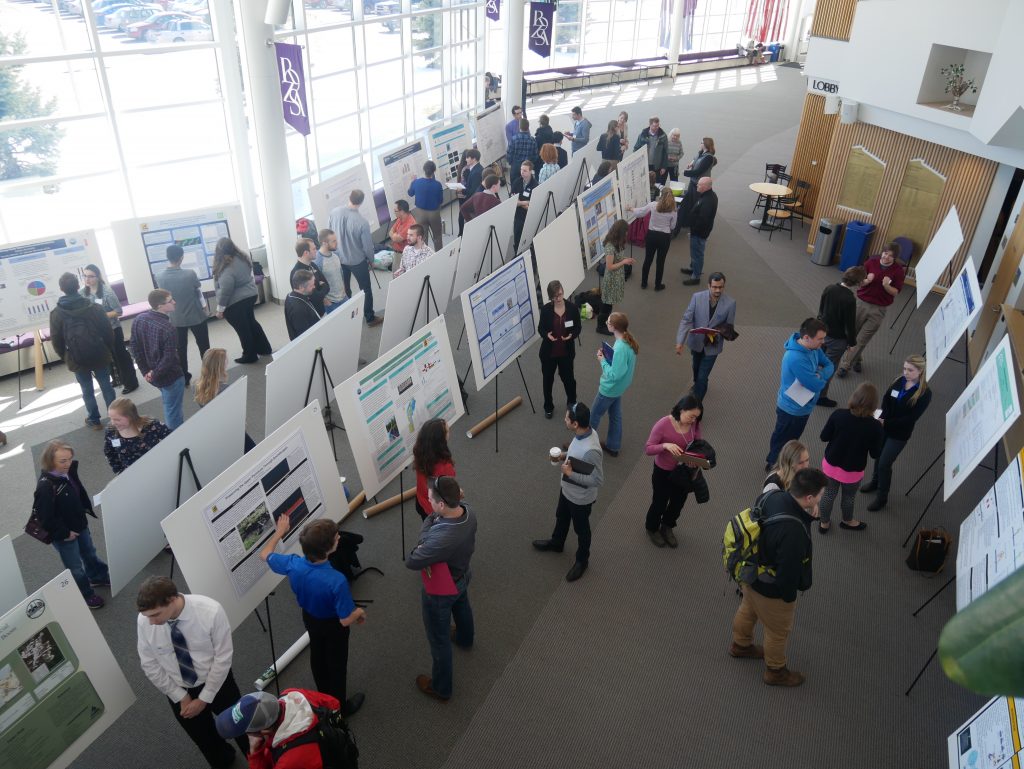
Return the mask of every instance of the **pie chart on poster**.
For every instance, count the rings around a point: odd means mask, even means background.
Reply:
[[[46,291],[46,285],[41,281],[35,280],[28,283],[27,288],[29,294],[33,296],[38,296],[43,295]]]

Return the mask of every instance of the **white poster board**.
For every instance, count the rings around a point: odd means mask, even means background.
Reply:
[[[368,222],[372,233],[380,227],[372,188],[365,164],[360,160],[356,165],[325,180],[320,183],[309,187],[308,192],[314,220],[318,231],[329,227],[330,212],[335,209],[348,206],[350,193],[354,190],[361,190],[365,196],[363,202],[358,209],[359,214]]]
[[[340,521],[348,512],[319,403],[312,403],[285,423],[162,521],[162,526],[191,591],[216,599],[223,607],[234,630],[281,581],[282,576],[271,572],[259,555],[282,512],[291,515],[292,528],[276,552],[301,553],[298,536],[305,523],[324,517]]]
[[[375,495],[400,473],[413,460],[412,451],[419,428],[430,418],[444,418],[450,426],[465,414],[444,316],[440,316],[337,387],[336,396],[346,427],[346,431],[365,494],[369,497]]]
[[[215,290],[212,273],[216,243],[222,237],[230,237],[240,249],[247,251],[249,246],[246,238],[240,205],[235,204],[224,205],[175,213],[162,214],[143,218],[116,221],[111,223],[128,301],[132,303],[145,301],[149,293],[155,286],[155,277],[167,267],[166,250],[169,245],[179,244],[185,252],[182,267],[195,270],[204,292]]]
[[[476,385],[478,392],[531,345],[540,340],[537,328],[539,313],[533,275],[533,261],[530,253],[526,253],[508,262],[462,294],[462,304]]]
[[[914,274],[916,285],[917,306],[920,307],[949,264],[951,260],[964,241],[963,234],[955,205],[950,210],[939,229],[914,267]]]
[[[102,734],[135,702],[134,694],[69,571],[65,570],[0,618],[0,766],[16,769],[62,769],[68,766]]]
[[[650,191],[649,174],[646,151],[632,151],[622,159],[616,169],[620,201],[624,217],[630,223],[636,218],[629,210],[646,206],[650,201]]]
[[[555,191],[557,204],[559,211],[563,211],[575,202],[576,197],[589,183],[593,175],[589,166],[586,161],[587,154],[584,150],[573,155],[566,166],[555,175],[564,174],[563,181]]]
[[[408,190],[412,177],[422,175],[422,167],[429,158],[424,140],[416,140],[393,151],[379,154],[379,167],[382,173],[384,189],[389,208],[393,210],[397,201],[401,199],[409,199]],[[372,198],[372,192],[367,194]]]
[[[461,240],[460,253],[453,285],[453,299],[513,256],[512,242],[517,196],[513,196],[490,210],[466,223]]]
[[[599,166],[603,160],[602,153],[598,148],[598,144],[600,139],[600,134],[596,134],[592,133],[592,141],[581,150],[573,155],[582,155],[583,159],[586,164],[588,173],[588,179],[593,177],[596,173]]]
[[[458,180],[457,170],[463,151],[472,148],[473,143],[468,121],[464,119],[453,124],[432,127],[427,133],[427,140],[431,156],[437,167],[436,179],[444,184]]]
[[[615,221],[622,218],[622,210],[620,206],[616,179],[614,175],[609,175],[599,181],[589,189],[581,193],[576,201],[578,208],[584,243],[584,252],[588,269],[593,268],[603,256],[603,239]]]
[[[450,301],[453,282],[459,257],[461,239],[457,238],[439,251],[389,283],[379,349],[380,356],[424,326],[428,316],[432,318],[445,313]],[[428,281],[433,300],[428,294],[426,288]]]
[[[506,122],[501,105],[499,104],[492,108],[476,115],[474,119],[477,149],[481,152],[481,163],[488,165],[504,157],[507,152],[507,145],[504,127]]]
[[[519,254],[528,250],[536,234],[553,222],[560,212],[558,205],[558,200],[568,195],[568,191],[561,189],[570,179],[565,169],[560,169],[541,184],[534,188],[526,215],[519,245]]]
[[[167,544],[159,523],[178,506],[179,457],[187,450],[200,483],[207,484],[243,455],[247,393],[247,377],[242,377],[110,482],[101,494],[105,542],[111,580],[111,593],[116,595],[129,584]],[[197,489],[186,462],[181,473],[181,501],[187,500]]]
[[[967,261],[940,302],[925,328],[926,349],[930,376],[934,377],[937,370],[981,310],[982,302],[980,289],[973,257],[968,257]]]
[[[577,214],[576,208],[572,207],[564,212],[547,227],[538,234],[533,244],[542,295],[546,297],[546,287],[551,280],[559,280],[567,298],[584,282],[585,274]]]
[[[1021,413],[1012,353],[1008,336],[1004,336],[992,354],[980,367],[971,381],[946,415],[944,466],[944,501],[948,499],[992,449]]]
[[[272,361],[266,366],[265,432],[269,433],[277,429],[314,400],[326,405],[333,396],[333,386],[351,376],[358,368],[359,352],[364,325],[363,318],[365,295],[360,291],[336,310],[328,314],[298,337],[274,352]],[[330,376],[325,390],[319,362],[314,366],[317,349],[322,351],[323,361]]]
[[[8,534],[0,539],[0,615],[4,614],[25,599],[27,594],[22,575],[13,546],[13,541]]]
[[[77,275],[81,286],[85,286],[83,274],[86,264],[103,265],[93,230],[84,230],[46,238],[5,245],[0,249],[0,337],[17,335],[48,327],[50,314],[63,294],[58,285],[59,277],[67,271]]]
[[[1021,766],[1022,738],[1024,734],[1024,698],[994,697],[950,736],[947,741],[949,769],[1017,769]]]

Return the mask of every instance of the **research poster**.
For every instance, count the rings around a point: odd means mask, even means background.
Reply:
[[[468,122],[463,120],[454,124],[434,127],[428,130],[427,137],[431,156],[437,167],[435,178],[442,183],[458,181],[458,166],[463,151],[472,148],[473,144]],[[423,171],[418,171],[416,175],[421,176]]]
[[[389,209],[393,209],[398,200],[408,198],[408,190],[412,177],[422,175],[422,167],[429,158],[425,144],[422,140],[417,140],[388,153],[382,153],[379,157],[379,167],[383,177],[383,184]],[[368,193],[371,198],[372,194]]]
[[[412,450],[419,428],[430,418],[443,418],[451,425],[465,414],[444,316],[439,316],[336,388],[336,394],[364,492],[369,496],[375,495],[412,461]]]
[[[944,501],[948,499],[992,449],[1021,413],[1009,336],[1005,335],[990,357],[986,360],[946,415],[944,467]]]
[[[915,265],[914,272],[917,306],[920,307],[962,244],[964,239],[956,207],[952,206],[942,224]]]
[[[122,715],[136,699],[69,571],[64,571],[0,618],[0,769],[38,769],[66,767]]]
[[[179,245],[184,251],[183,268],[194,270],[201,281],[212,280],[216,245],[221,238],[232,237],[226,210],[212,209],[204,212],[159,219],[143,220],[139,221],[139,230],[150,271],[154,278],[167,268],[166,250],[169,245]]]
[[[359,214],[367,221],[372,231],[377,230],[380,224],[369,178],[365,164],[361,160],[353,167],[343,171],[320,183],[309,187],[308,192],[315,224],[318,231],[329,227],[330,214],[334,209],[348,206],[350,193],[355,190],[363,190],[365,197],[358,209]]]
[[[623,157],[616,169],[620,199],[624,218],[630,223],[636,218],[629,210],[642,207],[650,202],[650,189],[649,174],[646,151],[633,151]]]
[[[481,151],[481,163],[488,165],[504,157],[507,152],[506,138],[504,128],[506,120],[500,104],[475,116],[475,128],[477,149]]]
[[[995,697],[969,719],[947,739],[949,769],[1021,769],[1022,736],[1024,732],[1024,699],[1005,697]]]
[[[929,362],[929,373],[933,378],[938,368],[945,359],[979,313],[982,305],[980,289],[973,257],[969,257],[963,268],[956,277],[926,325],[925,332],[927,357]]]
[[[463,315],[466,324],[476,386],[479,391],[517,357],[531,344],[539,340],[537,329],[539,312],[533,282],[533,261],[528,252],[507,263],[462,294]]]
[[[603,256],[603,239],[615,221],[622,218],[615,175],[609,175],[588,189],[580,193],[576,201],[584,235],[585,256],[588,268],[593,268]]]
[[[102,265],[95,234],[91,229],[48,238],[5,245],[0,250],[0,336],[13,336],[49,327],[49,316],[62,294],[57,281],[64,272],[71,272],[78,276],[80,284],[84,286],[83,272],[86,265],[91,263]]]

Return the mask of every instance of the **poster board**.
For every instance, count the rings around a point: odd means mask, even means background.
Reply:
[[[462,305],[476,386],[479,391],[515,360],[532,344],[540,340],[537,329],[539,310],[534,282],[533,258],[528,252],[511,260],[462,294]]]
[[[558,174],[564,174],[563,183],[556,191],[556,201],[559,211],[563,211],[575,201],[577,195],[589,182],[592,177],[592,173],[586,161],[587,154],[584,150],[572,155],[566,167],[560,170]]]
[[[488,110],[477,114],[474,118],[476,141],[477,148],[481,153],[481,163],[488,165],[504,157],[507,152],[507,145],[504,127],[506,122],[502,106],[498,104]]]
[[[276,553],[301,553],[298,536],[304,524],[323,517],[340,521],[348,511],[319,404],[313,401],[160,522],[191,591],[214,598],[223,606],[233,630],[237,628],[284,577],[270,571],[258,554],[272,533],[280,513],[289,512],[293,526]]]
[[[916,262],[915,271],[917,306],[920,307],[962,244],[964,239],[956,207],[952,205],[949,212],[925,251]]]
[[[1017,378],[1008,336],[1004,336],[990,357],[981,365],[964,391],[946,414],[944,469],[944,501],[948,500],[1021,414],[1019,396],[1016,384]]]
[[[649,173],[646,152],[633,151],[623,157],[616,169],[620,201],[624,217],[630,223],[636,218],[629,210],[647,205],[650,201],[650,190]]]
[[[5,535],[0,540],[0,615],[6,614],[12,608],[25,600],[27,593],[21,572],[13,546],[13,541],[9,535]]]
[[[0,618],[0,766],[12,769],[62,769],[68,766],[102,734],[135,702],[134,694],[69,571],[64,570]]]
[[[542,296],[546,297],[546,287],[550,281],[557,280],[561,282],[566,297],[571,296],[584,281],[583,253],[576,208],[570,207],[558,217],[534,239],[533,245]]]
[[[401,199],[409,199],[408,190],[412,177],[421,175],[423,165],[429,158],[424,140],[416,140],[390,152],[379,154],[379,166],[383,179],[383,185],[389,208],[393,210],[397,201]]]
[[[454,181],[458,181],[458,167],[463,151],[472,148],[473,143],[468,121],[464,119],[452,124],[437,126],[430,128],[427,133],[427,141],[431,156],[437,167],[436,178],[443,184]]]
[[[159,523],[177,507],[179,455],[187,449],[201,484],[207,484],[243,455],[247,393],[247,377],[242,377],[123,472],[113,478],[101,494],[106,549],[111,581],[111,594],[116,595],[127,586],[167,544]],[[186,500],[195,490],[194,482],[186,465],[181,477],[181,499]]]
[[[603,255],[602,241],[614,222],[619,219],[623,218],[619,198],[616,175],[609,175],[599,181],[589,189],[581,193],[576,201],[583,235],[584,247],[584,255],[588,269],[593,268]]]
[[[63,294],[58,285],[59,277],[66,272],[76,273],[81,285],[85,286],[83,274],[85,266],[91,263],[102,265],[94,230],[83,230],[65,234],[4,245],[0,250],[0,337],[29,333],[37,329],[49,327],[49,315]]]
[[[565,168],[560,169],[534,189],[524,222],[524,227],[519,246],[520,254],[528,249],[537,233],[552,222],[556,216],[563,212],[567,206],[565,202],[570,198],[576,178],[570,174],[571,163]],[[550,195],[553,204],[547,204]],[[545,221],[545,207],[547,220]]]
[[[380,226],[372,188],[366,166],[360,160],[356,165],[308,188],[308,193],[314,220],[318,231],[329,227],[330,214],[333,209],[348,206],[350,193],[357,189],[366,193],[363,202],[358,209],[359,214],[367,221],[372,232],[376,231]]]
[[[872,215],[885,170],[885,163],[860,145],[851,147],[845,166],[842,185],[838,201],[838,205],[856,213]]]
[[[346,427],[346,432],[366,497],[373,496],[399,475],[412,460],[412,450],[419,429],[429,418],[444,418],[450,426],[465,414],[444,316],[439,316],[336,388],[336,396]]]
[[[111,226],[122,270],[125,289],[129,303],[145,301],[148,294],[156,286],[155,277],[167,267],[166,247],[174,243],[181,245],[185,253],[182,267],[195,270],[201,282],[201,289],[206,292],[215,290],[212,272],[216,242],[222,237],[230,237],[239,248],[245,251],[249,249],[240,207],[237,203],[201,209],[112,222]]]
[[[357,370],[361,340],[364,326],[363,315],[365,296],[363,292],[358,292],[338,309],[328,314],[298,337],[274,352],[272,361],[266,366],[265,432],[269,433],[277,429],[314,400],[326,405],[333,396],[332,383],[328,382],[326,393],[318,364],[313,373],[316,350],[321,348],[323,359],[334,385],[352,375]],[[310,385],[310,373],[315,374]],[[310,394],[306,399],[307,386]]]
[[[982,299],[973,257],[969,257],[926,325],[925,330],[926,348],[930,374],[933,378],[938,368],[982,309]]]
[[[946,177],[930,166],[921,158],[915,158],[907,161],[889,224],[888,231],[896,236],[909,238],[914,244],[916,254],[920,255],[924,246],[929,242],[929,236],[933,228],[946,181]],[[915,267],[912,262],[908,267]]]
[[[453,285],[452,299],[460,295],[468,288],[513,256],[512,242],[515,212],[518,200],[515,195],[490,210],[466,223],[461,240],[460,253]],[[494,227],[494,239],[491,238],[491,227]]]
[[[1024,734],[1024,699],[1007,697],[994,697],[952,734],[947,739],[948,760],[950,769],[1019,769],[1022,765],[1022,738]]]
[[[389,283],[379,349],[380,356],[423,327],[428,314],[432,318],[439,314],[443,315],[446,311],[451,298],[451,291],[459,257],[461,240],[457,238],[439,251]],[[428,278],[437,308],[429,299],[424,289],[424,284]]]

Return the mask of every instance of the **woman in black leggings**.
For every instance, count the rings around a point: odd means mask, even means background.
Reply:
[[[238,248],[230,239],[225,237],[220,239],[216,245],[213,271],[217,292],[217,317],[227,320],[238,336],[242,347],[242,355],[234,361],[240,364],[255,363],[260,355],[270,355],[272,350],[269,340],[254,314],[258,293],[255,283],[250,257]]]

